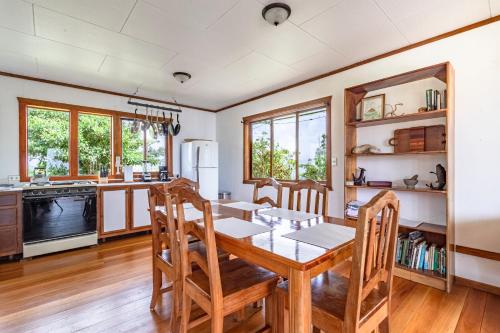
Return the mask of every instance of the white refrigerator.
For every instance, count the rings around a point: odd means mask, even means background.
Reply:
[[[199,182],[201,196],[207,199],[214,200],[218,199],[218,142],[206,141],[198,140],[200,141],[185,142],[181,144],[181,176]]]

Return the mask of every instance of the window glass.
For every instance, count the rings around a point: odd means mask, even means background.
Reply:
[[[272,174],[274,178],[282,180],[289,180],[296,179],[296,114],[293,114],[278,118],[273,119],[273,146],[272,161],[273,159],[272,168]]]
[[[326,179],[326,109],[320,109],[307,112],[299,113],[299,179],[311,179],[321,181]]]
[[[36,168],[38,173],[44,173],[48,176],[65,176],[69,174],[69,147],[70,125],[70,112],[64,111],[28,107],[27,123],[28,131],[27,139],[28,159],[28,176],[33,177]]]
[[[251,139],[251,179],[263,178],[271,176],[279,180],[294,181],[305,179],[311,179],[319,181],[326,181],[327,161],[327,125],[326,121],[327,115],[327,107],[318,107],[318,108],[295,112],[288,114],[250,123]]]
[[[111,148],[112,120],[110,116],[87,114],[81,113],[83,114],[79,114],[78,125],[78,145],[79,167],[79,175],[94,175],[98,173],[101,167],[111,168]]]
[[[145,158],[144,153],[144,132],[140,129],[134,133],[132,131],[134,120],[122,120],[122,166],[133,166],[133,172],[143,172],[143,162]]]
[[[252,178],[265,178],[270,176],[270,158],[271,130],[271,123],[270,119],[265,121],[251,123],[251,128],[252,146],[251,151],[252,165],[251,163],[252,171]]]
[[[147,159],[152,171],[158,171],[158,166],[166,166],[166,160],[165,162],[166,153],[165,155],[166,148],[165,146],[166,140],[165,136],[161,136],[158,134],[155,139],[153,128],[151,126],[147,132],[146,138],[147,146]]]

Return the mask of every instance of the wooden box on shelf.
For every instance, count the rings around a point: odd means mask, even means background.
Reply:
[[[345,179],[350,181],[358,166],[358,158],[362,156],[394,157],[403,156],[417,159],[423,154],[438,158],[445,158],[447,169],[447,184],[445,190],[440,191],[422,187],[413,189],[394,186],[393,190],[414,193],[415,201],[422,195],[439,195],[444,197],[446,208],[446,224],[441,226],[430,223],[422,223],[416,228],[411,228],[401,225],[399,232],[408,232],[412,230],[420,230],[428,241],[446,248],[446,274],[442,275],[433,271],[426,271],[408,268],[400,265],[396,266],[396,275],[421,283],[444,290],[450,291],[454,272],[454,251],[451,246],[454,242],[453,191],[454,171],[452,149],[454,134],[453,114],[454,110],[454,71],[451,63],[447,62],[359,85],[345,89],[344,117],[345,121]],[[362,121],[357,119],[357,106],[369,92],[380,93],[380,90],[435,77],[446,85],[446,109],[441,109],[423,112],[418,112],[374,120]],[[375,154],[371,153],[353,154],[352,149],[358,145],[357,138],[359,128],[420,121],[435,118],[442,118],[446,123],[444,133],[441,141],[435,139],[443,129],[437,127],[426,135],[425,130],[421,141],[425,143],[425,138],[432,141],[427,147],[423,146],[422,149]],[[358,186],[349,183],[344,185],[344,204],[358,199],[358,191],[377,188],[364,185]],[[394,159],[381,158],[377,163],[386,163],[389,167]],[[347,218],[354,226],[357,221]],[[425,92],[417,91],[415,93],[420,94]],[[388,137],[393,133],[387,133]]]

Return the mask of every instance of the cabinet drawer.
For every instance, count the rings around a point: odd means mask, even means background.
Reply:
[[[15,207],[11,208],[1,208],[0,206],[0,226],[5,226],[14,225],[14,227],[17,223],[17,210]]]
[[[15,193],[11,193],[13,194],[4,194],[0,195],[0,206],[16,206],[17,204],[17,194]]]
[[[0,256],[10,255],[18,252],[18,230],[16,226],[12,227],[0,227]]]

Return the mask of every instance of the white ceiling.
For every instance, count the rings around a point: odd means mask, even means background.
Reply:
[[[262,7],[273,1],[257,0],[0,0],[0,71],[33,76],[133,94],[139,88],[139,95],[164,99],[176,97],[178,102],[216,109],[409,44],[500,14],[500,0],[282,0],[293,8],[290,20],[276,28],[264,21],[261,16]],[[194,78],[182,85],[176,82],[171,75],[175,71],[188,71]]]

